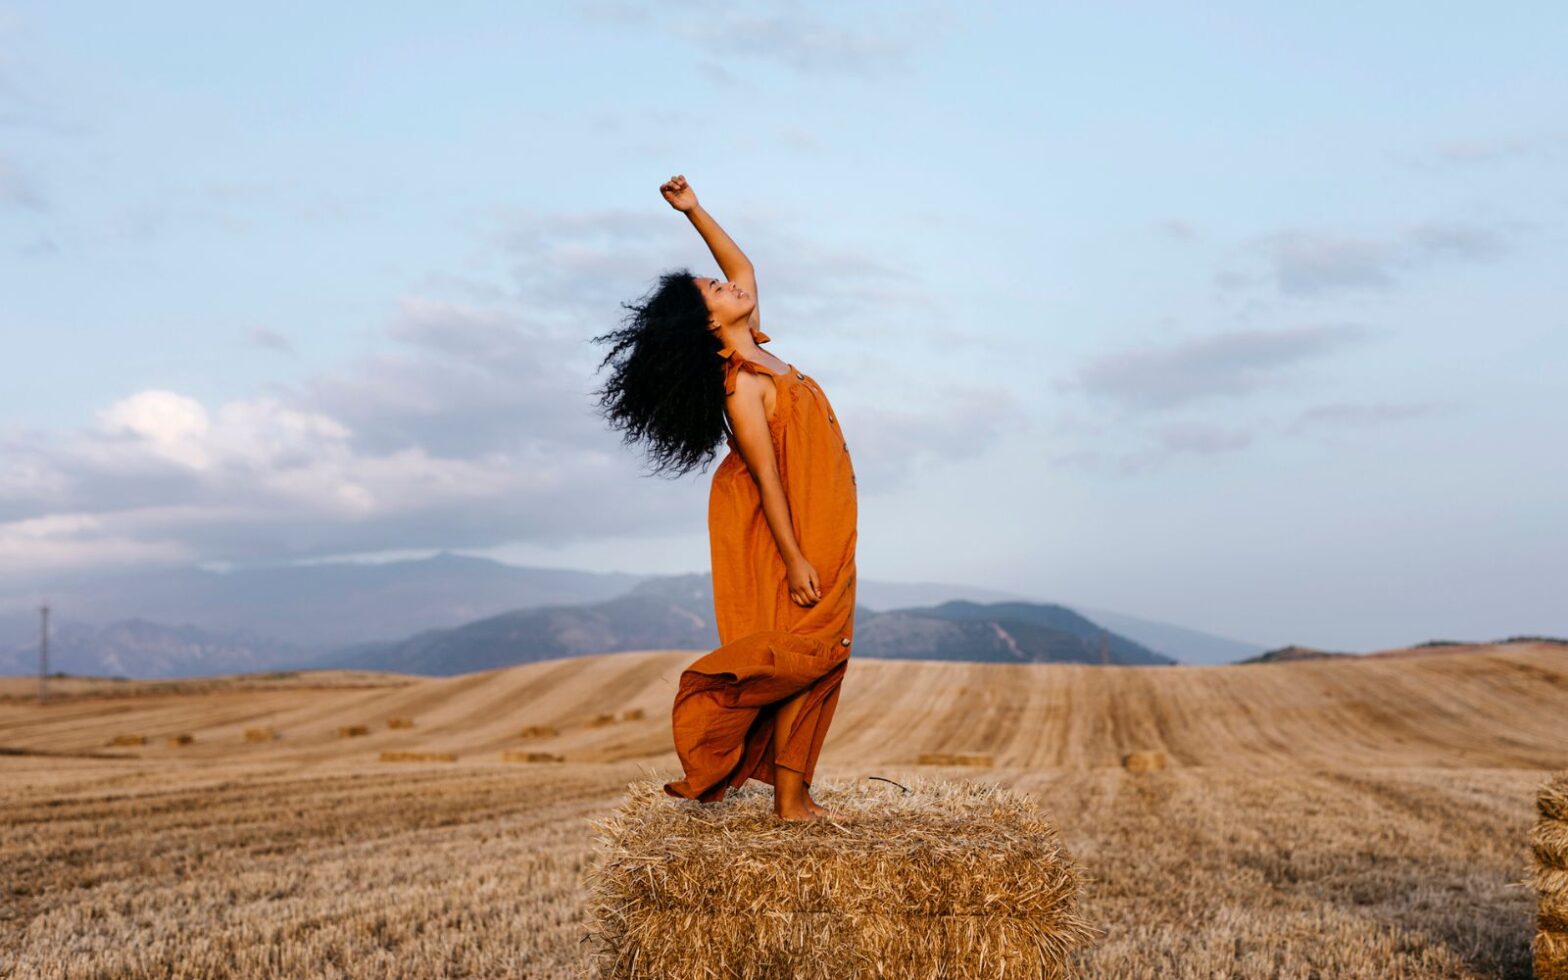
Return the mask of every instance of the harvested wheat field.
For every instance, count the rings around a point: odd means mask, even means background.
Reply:
[[[36,704],[36,678],[0,678],[0,845],[7,889],[0,905],[0,976],[580,976],[590,965],[587,871],[596,853],[593,825],[626,801],[628,784],[679,775],[668,723],[677,677],[697,652],[663,651],[560,660],[442,679],[327,671],[186,682],[51,682],[51,703]],[[819,781],[938,779],[1003,787],[1032,798],[1089,879],[1076,910],[1100,937],[1071,957],[1083,977],[1529,977],[1538,904],[1530,875],[1537,788],[1568,763],[1568,649],[1552,644],[1513,643],[1407,657],[1168,668],[853,661],[819,766]],[[990,756],[992,765],[919,765],[922,752]],[[399,765],[381,762],[382,752],[453,753],[455,761]],[[1125,756],[1159,752],[1165,767],[1129,771]],[[508,763],[507,752],[549,752],[561,762]],[[387,717],[417,718],[416,729],[387,728]],[[359,724],[368,734],[339,739],[338,729]],[[263,727],[276,737],[252,742],[245,733]]]

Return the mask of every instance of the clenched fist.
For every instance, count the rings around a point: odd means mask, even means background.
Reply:
[[[660,192],[676,211],[687,212],[697,205],[697,199],[695,193],[690,187],[683,175],[676,175],[660,186]]]

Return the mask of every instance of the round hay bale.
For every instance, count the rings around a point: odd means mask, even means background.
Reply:
[[[387,719],[387,725],[389,729],[406,729],[414,727],[413,719],[401,717],[395,717]]]
[[[1552,868],[1535,870],[1534,882],[1538,895],[1537,927],[1542,931],[1568,933],[1568,871]]]
[[[1030,797],[1001,787],[915,778],[906,794],[880,782],[815,781],[812,794],[825,806],[845,814],[841,820],[783,821],[773,815],[771,792],[740,787],[716,805],[670,798],[656,779],[633,782],[621,806],[593,824],[599,834],[585,874],[593,952],[602,978],[719,976],[788,976],[795,980],[835,980],[842,977],[1065,978],[1073,951],[1104,934],[1077,914],[1081,884],[1090,879],[1062,848],[1055,830]]]
[[[380,756],[380,761],[402,762],[429,762],[433,761],[448,762],[454,762],[458,759],[455,753],[449,752],[391,751],[381,751]]]
[[[147,736],[139,734],[121,734],[113,737],[108,744],[116,746],[133,745],[144,745],[147,741]]]
[[[523,728],[520,733],[520,737],[525,738],[533,738],[552,737],[559,733],[553,726],[539,724],[535,724]]]
[[[639,720],[645,718],[645,709],[639,707],[637,708],[631,708],[623,710],[619,716],[621,721]]]
[[[1167,769],[1167,760],[1164,752],[1159,750],[1139,750],[1124,754],[1121,759],[1122,766],[1129,772],[1138,773]]]
[[[182,733],[166,737],[166,741],[169,746],[178,746],[192,744],[194,740],[193,735],[186,733]]]
[[[1568,870],[1568,821],[1544,819],[1538,821],[1529,833],[1529,842],[1534,860],[1541,867]]]
[[[1568,804],[1568,769],[1553,774],[1538,790],[1537,799],[1538,820],[1529,835],[1532,860],[1532,880],[1538,899],[1535,934],[1531,943],[1535,977],[1539,980],[1568,980],[1568,821],[1563,815]]]
[[[586,723],[587,727],[594,728],[612,724],[616,721],[616,717],[614,713],[600,713],[591,719]]]
[[[369,734],[368,726],[364,725],[352,725],[350,726],[340,726],[337,730],[337,734],[339,738],[364,736]]]
[[[1537,809],[1541,818],[1551,820],[1568,821],[1568,769],[1555,774],[1539,787],[1537,794]]]
[[[1538,980],[1568,980],[1568,932],[1558,932],[1541,930],[1535,933],[1531,943],[1534,977]]]
[[[539,751],[515,751],[509,750],[502,753],[503,761],[536,763],[537,762],[564,762],[565,758],[561,754]]]
[[[258,742],[273,741],[277,736],[273,729],[269,727],[261,727],[257,728],[248,728],[245,730],[244,737],[246,741]]]

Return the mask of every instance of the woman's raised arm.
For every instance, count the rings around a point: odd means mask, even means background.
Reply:
[[[709,213],[698,203],[695,193],[682,175],[676,175],[660,187],[661,192],[675,209],[684,213],[702,236],[727,279],[737,282],[753,296],[757,295],[753,268],[749,259]]]

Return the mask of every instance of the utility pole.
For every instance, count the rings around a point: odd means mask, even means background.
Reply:
[[[47,702],[47,690],[46,686],[48,669],[48,624],[49,606],[46,601],[41,607],[41,634],[40,657],[39,696],[40,705]]]

